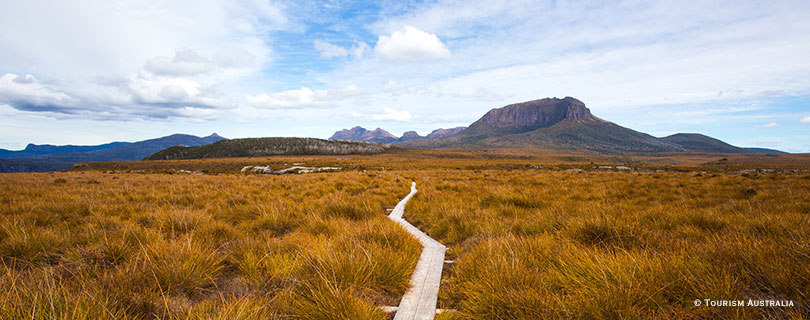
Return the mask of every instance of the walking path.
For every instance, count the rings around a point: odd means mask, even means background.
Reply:
[[[400,224],[413,236],[418,239],[424,248],[419,259],[410,281],[410,287],[403,297],[398,307],[394,320],[433,320],[436,313],[436,305],[446,247],[430,237],[403,219],[405,205],[417,191],[415,182],[412,182],[410,193],[400,201],[389,215],[390,219]]]

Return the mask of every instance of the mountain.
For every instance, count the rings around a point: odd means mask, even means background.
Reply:
[[[458,127],[446,129],[441,128],[439,129],[434,130],[429,134],[428,134],[425,138],[431,139],[429,138],[437,138],[455,134],[467,128],[462,126],[463,127]]]
[[[74,163],[67,162],[21,158],[14,158],[10,159],[0,159],[0,173],[17,172],[38,172],[59,171],[71,168]]]
[[[22,158],[53,154],[95,151],[113,148],[128,144],[130,142],[114,142],[106,144],[80,146],[76,145],[54,145],[46,144],[44,145],[28,144],[24,150],[12,150],[0,149],[0,158],[8,159],[13,158]]]
[[[636,131],[599,118],[593,115],[583,102],[571,97],[559,98],[547,98],[509,105],[491,110],[467,128],[453,135],[401,143],[402,147],[423,149],[453,147],[480,149],[481,148],[534,148],[567,151],[583,150],[593,152],[610,154],[637,153],[682,152],[688,151],[726,153],[754,152],[745,149],[729,145],[717,139],[695,134],[678,134],[660,139],[645,133]]]
[[[592,115],[582,102],[569,96],[563,99],[550,98],[514,104],[501,108],[494,108],[464,131],[469,135],[499,135],[521,133],[551,126],[565,120],[578,122],[595,121],[600,120]]]
[[[666,137],[660,138],[661,140],[676,144],[690,151],[701,152],[726,153],[787,153],[783,151],[765,148],[750,147],[738,147],[734,146],[715,138],[695,133],[678,133]]]
[[[389,132],[379,128],[372,131],[366,129],[359,126],[357,126],[350,129],[345,129],[335,132],[328,140],[335,140],[358,141],[385,143],[392,144],[423,139],[441,137],[451,135],[459,132],[467,127],[461,127],[446,129],[436,129],[426,136],[421,136],[415,131],[408,131],[398,138]]]
[[[442,137],[404,143],[400,146],[412,148],[433,148],[463,146],[496,148],[501,147],[538,148],[569,150],[582,149],[606,153],[637,152],[657,152],[684,151],[682,147],[661,141],[650,135],[631,130],[593,116],[588,108],[580,101],[571,97],[561,98],[547,98],[514,104],[491,110],[467,128],[453,135]]]
[[[0,172],[30,172],[57,171],[71,168],[75,163],[82,162],[105,161],[121,161],[140,160],[162,150],[176,145],[191,146],[205,145],[225,139],[215,133],[209,136],[204,137],[182,134],[176,134],[164,137],[131,143],[127,143],[114,147],[104,149],[81,152],[73,152],[50,154],[21,158],[10,159],[0,162]]]
[[[402,137],[401,137],[396,141],[397,143],[402,142],[422,139],[426,138],[420,135],[415,131],[408,131],[404,133],[403,133]]]
[[[677,145],[686,150],[692,151],[703,152],[730,153],[749,153],[752,151],[746,149],[734,146],[717,139],[700,134],[694,133],[678,133],[666,137],[660,138],[660,140]]]
[[[392,134],[380,128],[370,131],[359,126],[357,126],[350,129],[345,129],[334,133],[329,139],[330,140],[360,141],[382,143],[394,143],[399,139]]]
[[[141,160],[161,150],[174,146],[195,146],[213,143],[225,139],[215,133],[206,137],[199,137],[191,135],[181,134],[175,134],[168,136],[136,142],[114,148],[87,152],[59,154],[35,157],[35,159],[42,159],[57,160],[65,162],[117,161]]]
[[[748,152],[761,153],[786,153],[788,152],[778,150],[765,148],[751,147],[744,147],[743,149],[750,151]]]
[[[388,144],[339,140],[327,140],[312,138],[250,138],[226,140],[206,145],[188,147],[176,146],[166,149],[149,156],[144,160],[170,160],[216,158],[233,157],[253,157],[275,155],[333,155],[356,154],[373,154],[382,153],[394,148]]]

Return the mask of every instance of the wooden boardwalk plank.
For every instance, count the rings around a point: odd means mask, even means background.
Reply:
[[[410,287],[403,297],[397,309],[394,320],[433,320],[436,313],[436,306],[446,247],[430,237],[403,219],[405,205],[417,191],[415,182],[412,182],[410,193],[398,203],[389,216],[390,219],[399,223],[413,236],[418,239],[424,248],[418,261],[410,281]]]

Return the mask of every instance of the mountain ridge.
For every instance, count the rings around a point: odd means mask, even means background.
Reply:
[[[682,152],[734,153],[758,152],[756,148],[740,148],[701,134],[677,134],[661,138],[627,128],[594,116],[583,102],[572,97],[560,98],[546,98],[517,103],[490,110],[466,129],[452,135],[444,137],[404,142],[397,145],[407,148],[425,149],[446,148],[536,148],[556,150],[582,150],[604,154]]]
[[[54,154],[78,152],[84,152],[100,150],[112,148],[132,143],[130,142],[111,142],[98,145],[61,145],[43,144],[39,145],[30,143],[22,150],[14,150],[0,149],[0,158],[6,159],[17,158],[22,158]]]
[[[330,140],[358,141],[369,142],[393,144],[410,141],[426,139],[451,135],[461,131],[467,127],[443,128],[436,129],[425,136],[421,136],[415,131],[405,131],[401,137],[397,137],[389,132],[378,127],[374,130],[368,130],[360,126],[356,126],[349,129],[343,129],[335,132],[329,139]]]
[[[335,132],[328,140],[362,141],[380,143],[392,143],[400,139],[389,132],[378,127],[374,130],[368,130],[359,126],[354,126],[356,127]]]
[[[119,161],[140,160],[157,152],[176,145],[183,145],[192,146],[208,144],[227,139],[214,133],[208,136],[202,137],[184,134],[174,134],[167,136],[122,144],[114,147],[81,152],[70,152],[40,155],[9,159],[0,159],[0,172],[31,172],[58,171],[71,168],[75,163],[82,162],[105,161]]]
[[[715,138],[710,137],[699,133],[676,133],[659,139],[682,147],[690,151],[707,152],[732,153],[744,153],[751,152],[746,149],[734,146]]]

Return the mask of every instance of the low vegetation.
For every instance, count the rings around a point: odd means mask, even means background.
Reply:
[[[622,156],[581,153],[570,153],[562,154],[546,150],[504,149],[483,149],[479,152],[468,152],[452,150],[418,150],[390,147],[385,153],[376,154],[324,155],[275,155],[271,156],[207,158],[179,160],[125,161],[91,162],[76,164],[71,171],[116,171],[146,173],[176,173],[181,170],[200,172],[211,174],[228,173],[238,173],[246,166],[270,166],[274,169],[285,168],[298,163],[313,167],[341,167],[348,171],[380,171],[391,170],[404,171],[440,169],[469,170],[499,169],[526,170],[536,169],[561,170],[573,168],[592,169],[600,165],[622,165],[638,169],[689,172],[693,171],[730,172],[755,168],[763,169],[768,168],[780,171],[807,170],[810,162],[810,154],[728,154],[678,153],[654,156],[628,155]]]
[[[271,176],[247,175],[213,176],[113,174],[85,172],[48,174],[7,174],[0,177],[0,319],[188,319],[262,319],[285,318],[350,319],[384,319],[377,306],[397,304],[405,288],[422,247],[384,214],[386,207],[392,207],[408,189],[407,182],[393,175],[356,173]]]
[[[148,160],[171,160],[217,158],[234,157],[254,157],[276,155],[335,155],[358,154],[376,154],[384,152],[392,148],[397,148],[385,144],[364,142],[333,140],[327,140],[312,138],[293,138],[279,137],[277,138],[251,138],[224,140],[205,145],[188,147],[180,146],[174,146],[156,153],[146,158]]]
[[[445,317],[454,319],[639,318],[805,318],[810,315],[810,205],[810,174],[708,174],[694,173],[577,172],[530,170],[435,171],[418,179],[422,180],[420,193],[409,205],[405,217],[435,238],[449,246],[448,258],[456,260],[444,278],[440,293],[440,306],[459,311]],[[737,300],[792,300],[795,307],[743,308],[695,307],[695,299]]]

